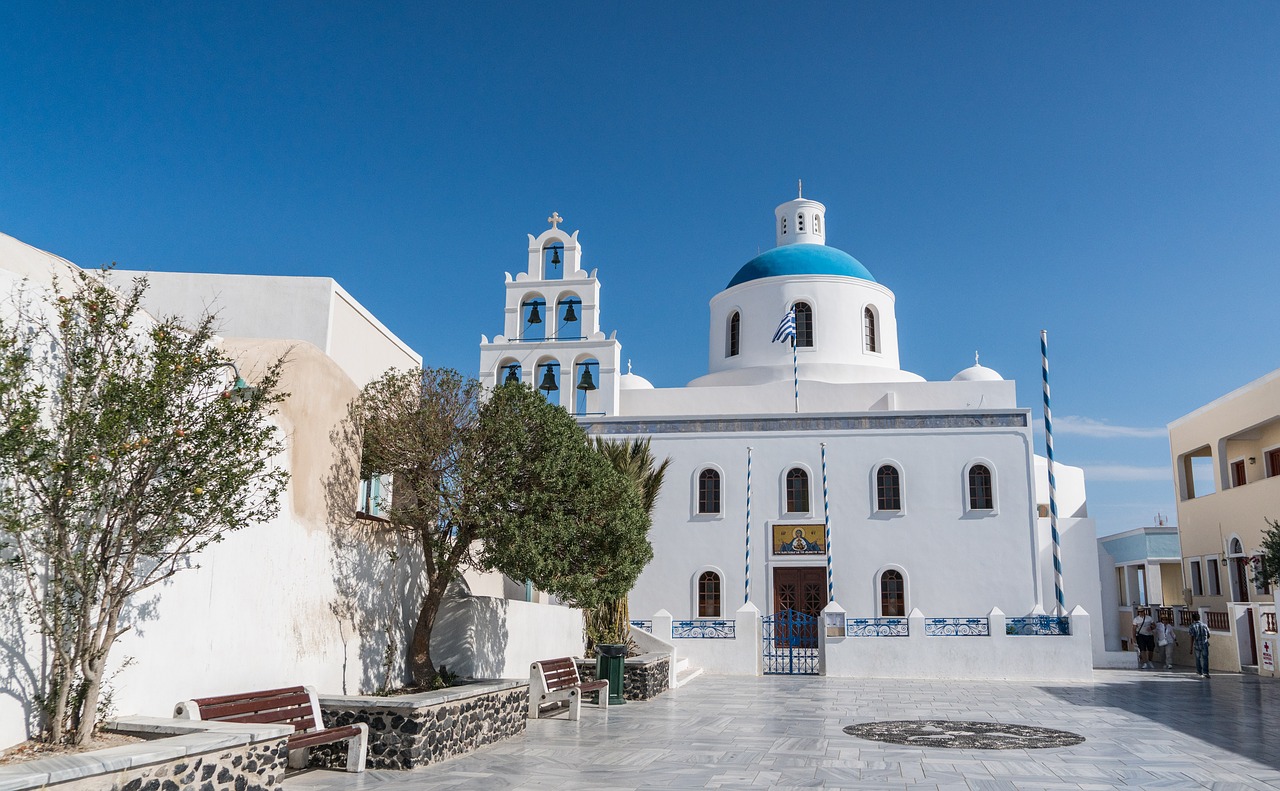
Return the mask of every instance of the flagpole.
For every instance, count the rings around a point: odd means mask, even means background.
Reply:
[[[1054,473],[1054,461],[1047,353],[1047,330],[1042,330],[1040,336],[1041,342],[1045,430],[1047,454],[1047,469],[1049,490],[1050,521],[1052,541],[1052,553],[1055,576],[1056,615],[1060,617],[1065,614],[1065,606],[1060,546],[1060,535],[1058,529],[1058,514],[1056,500],[1056,485]]]
[[[745,552],[744,595],[744,604],[750,602],[751,579],[750,568],[750,553],[751,493],[751,461],[752,447],[748,446],[747,451],[746,498]]]
[[[834,601],[834,589],[831,542],[831,535],[829,515],[829,505],[826,443],[822,441],[821,446],[822,478],[824,509],[825,544],[826,554],[828,591],[828,602]]]
[[[798,367],[796,343],[795,336],[792,337],[793,360],[794,394],[794,405],[795,411],[797,414],[799,410],[798,393]]]

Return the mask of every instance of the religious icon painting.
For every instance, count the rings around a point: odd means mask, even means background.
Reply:
[[[825,554],[824,531],[824,525],[773,525],[773,553],[783,555],[802,555]]]

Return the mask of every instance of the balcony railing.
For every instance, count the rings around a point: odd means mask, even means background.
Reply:
[[[990,636],[989,619],[984,618],[930,618],[925,621],[925,636]]]
[[[1228,612],[1206,611],[1205,616],[1206,624],[1211,630],[1225,632],[1230,631],[1229,616]]]

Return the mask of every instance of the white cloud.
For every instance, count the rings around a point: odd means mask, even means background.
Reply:
[[[1055,433],[1102,438],[1167,438],[1167,429],[1162,427],[1148,428],[1111,425],[1105,422],[1085,417],[1066,415],[1053,420]]]
[[[1170,467],[1164,466],[1152,466],[1100,464],[1098,465],[1084,465],[1086,480],[1097,481],[1172,481],[1172,472]]]

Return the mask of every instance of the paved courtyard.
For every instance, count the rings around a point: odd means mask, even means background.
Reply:
[[[757,678],[703,676],[652,701],[599,710],[584,705],[580,723],[554,718],[529,722],[524,736],[492,745],[470,755],[411,772],[370,771],[361,776],[314,769],[288,778],[287,791],[450,789],[525,789],[588,790],[798,788],[857,789],[1194,789],[1280,789],[1280,682],[1249,676],[1219,675],[1206,682],[1189,672],[1097,671],[1093,684],[898,681],[766,676]],[[845,726],[873,721],[914,719],[993,721],[1013,725],[1038,725],[1074,732],[1087,738],[1076,746],[1046,749],[979,750],[897,745],[860,739],[842,732]]]

